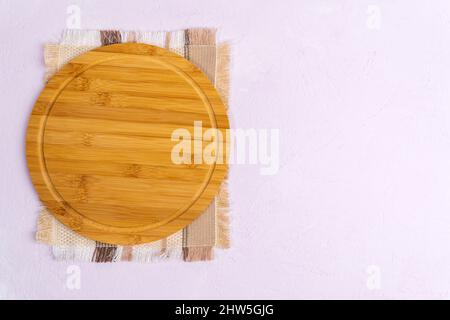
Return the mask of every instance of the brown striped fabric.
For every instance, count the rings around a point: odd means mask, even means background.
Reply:
[[[104,244],[100,242],[96,241],[96,245],[93,258],[93,262],[112,262],[116,254],[117,246]],[[101,30],[100,33],[101,42],[103,46],[120,43],[122,42],[121,32],[117,30]]]
[[[188,261],[211,260],[213,256],[213,251],[215,240],[215,228],[213,227],[215,222],[215,206],[213,202],[205,211],[201,216],[183,230],[183,260]],[[213,84],[215,80],[216,59],[215,30],[203,29],[189,29],[185,30],[185,58],[195,64],[207,75]],[[207,234],[202,232],[201,237],[203,241],[199,241],[197,236],[199,228],[203,231],[208,230]]]
[[[211,260],[213,257],[213,250],[215,242],[215,203],[213,201],[201,216],[200,216],[183,230],[183,260],[189,262]]]
[[[116,254],[116,251],[117,247],[112,245],[104,244],[100,242],[96,242],[96,245],[92,260],[94,262],[113,262]]]
[[[119,43],[121,43],[122,42],[121,35],[120,31],[114,30],[101,30],[100,33],[101,38],[101,42],[103,46]]]
[[[196,65],[207,75],[210,80],[214,83],[215,78],[216,56],[216,46],[212,45],[187,45],[185,50],[186,54],[186,58],[192,62]]]
[[[169,33],[166,34],[165,42],[165,46],[164,44],[165,49],[169,49],[170,47],[171,38],[171,34]]]
[[[216,31],[215,29],[205,28],[192,28],[190,29],[186,29],[185,32],[185,45],[215,45],[216,43]]]

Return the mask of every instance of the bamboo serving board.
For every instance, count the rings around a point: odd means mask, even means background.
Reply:
[[[41,93],[30,116],[26,140],[27,161],[32,181],[42,202],[59,221],[73,230],[91,239],[112,244],[130,245],[154,241],[167,236],[183,228],[201,214],[213,200],[228,168],[225,163],[173,163],[171,156],[173,148],[180,141],[172,141],[172,133],[177,129],[186,129],[191,135],[190,143],[200,139],[202,147],[190,150],[189,156],[194,159],[196,153],[202,152],[207,141],[194,135],[194,121],[201,121],[203,129],[216,128],[221,131],[224,137],[229,125],[225,107],[214,87],[204,74],[194,65],[182,57],[159,47],[128,43],[102,47],[76,57],[51,78]],[[226,160],[227,148],[223,148],[223,155]]]

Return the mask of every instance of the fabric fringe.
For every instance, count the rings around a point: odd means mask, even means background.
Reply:
[[[120,260],[123,261],[132,261],[133,255],[133,250],[132,246],[126,246],[122,247],[122,248]]]
[[[44,208],[42,208],[39,215],[38,219],[36,235],[36,239],[38,242],[51,245],[53,240],[53,229],[54,231],[53,224],[54,219],[53,216]]]
[[[115,247],[101,244],[95,247],[93,246],[67,245],[52,245],[52,251],[54,258],[58,261],[88,262],[95,262],[99,263],[116,262],[121,261],[122,255],[122,246]]]
[[[61,44],[66,44],[78,46],[85,46],[90,45],[101,46],[102,44],[101,37],[101,33],[97,30],[93,30],[71,29],[65,29],[62,36]]]
[[[101,30],[100,32],[101,44],[104,46],[120,43],[122,42],[121,32],[117,30]]]
[[[230,211],[229,196],[228,177],[225,178],[215,199],[216,203],[216,246],[222,249],[226,249],[230,248]],[[218,43],[217,52],[216,74],[215,85],[228,111],[230,79],[230,67],[231,47],[229,42]]]
[[[191,29],[187,29],[186,31],[187,41],[186,45],[215,45],[216,43],[216,29],[210,28],[193,28]]]
[[[146,249],[142,250],[138,247],[134,248],[133,247],[132,260],[130,260],[134,262],[145,263],[158,261],[177,260],[181,260],[183,256],[182,248],[168,248],[162,251],[158,248]]]
[[[57,44],[46,44],[44,48],[44,55],[45,71],[44,78],[46,82],[50,79],[50,77],[54,75],[58,70],[59,45]]]
[[[226,249],[230,248],[230,210],[229,195],[228,180],[227,176],[222,183],[219,192],[215,198],[216,204],[216,246],[222,249]]]
[[[139,42],[154,45],[161,47],[164,47],[165,45],[166,36],[166,32],[161,31],[149,32],[138,32],[140,31],[136,32],[136,42]]]
[[[216,75],[215,81],[216,87],[228,111],[229,94],[230,82],[230,71],[231,51],[231,47],[229,42],[218,43],[217,52]]]
[[[205,261],[209,261],[213,260],[214,256],[214,252],[213,247],[209,246],[210,247],[183,247],[183,260],[186,262],[194,262]]]
[[[178,30],[170,32],[169,41],[169,47],[170,49],[184,47],[185,43],[185,31],[183,30]]]
[[[122,254],[122,252],[119,248],[119,246],[111,245],[99,242],[96,242],[95,250],[94,251],[92,257],[92,262],[97,262],[101,263],[106,262],[114,262],[121,258]]]
[[[63,245],[52,245],[52,252],[55,260],[60,261],[84,262],[91,262],[94,252],[94,247],[82,246],[75,245],[71,246]]]
[[[73,246],[53,245],[52,247],[54,256],[56,260],[61,261],[88,262],[106,263],[110,262],[129,261],[143,263],[170,260],[180,260],[184,258],[184,250],[181,248],[169,248],[161,252],[161,250],[156,248],[149,250],[147,247],[145,250],[133,249],[132,257],[124,258],[122,247],[118,247],[114,255],[110,255],[111,251],[107,247],[99,248],[100,247],[92,248],[81,246]],[[212,254],[208,254],[207,252],[201,253],[200,250],[195,250],[190,253],[187,261],[201,261],[212,260]],[[189,248],[190,251],[193,248]]]

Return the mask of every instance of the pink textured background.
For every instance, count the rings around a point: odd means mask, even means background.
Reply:
[[[0,0],[0,178],[0,298],[374,298],[450,298],[450,49],[450,2],[443,0],[426,4],[422,1],[401,0],[343,1],[189,1],[105,1]],[[82,11],[81,28],[162,29],[207,26],[220,28],[220,38],[233,40],[231,109],[233,126],[243,128],[279,128],[281,137],[280,171],[276,176],[260,176],[256,166],[233,166],[231,174],[231,187],[233,216],[232,249],[219,254],[215,262],[189,264],[174,262],[151,264],[81,264],[82,286],[79,291],[65,288],[67,264],[53,261],[46,246],[37,244],[33,239],[39,202],[28,177],[24,155],[24,137],[28,115],[43,84],[43,43],[58,40],[66,22],[68,4],[78,4]],[[381,281],[379,290],[368,290],[366,269],[371,265],[379,267]],[[380,30],[367,28],[368,5],[377,5],[381,12]]]

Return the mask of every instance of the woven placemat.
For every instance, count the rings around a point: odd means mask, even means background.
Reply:
[[[225,179],[217,196],[207,209],[192,223],[178,232],[164,239],[146,244],[131,246],[119,246],[102,243],[85,238],[71,230],[56,220],[44,207],[41,211],[38,222],[36,237],[39,242],[51,245],[54,258],[58,260],[69,261],[109,262],[128,261],[148,262],[169,259],[178,259],[184,261],[205,261],[214,259],[214,248],[226,249],[230,247],[229,234],[229,199],[227,181]],[[116,43],[139,42],[160,46],[183,56],[198,66],[210,79],[216,87],[225,104],[228,105],[229,87],[229,77],[230,47],[228,43],[216,43],[216,29],[200,28],[165,32],[153,32],[106,30],[65,30],[59,44],[46,44],[45,49],[46,80],[74,57],[97,47]]]

